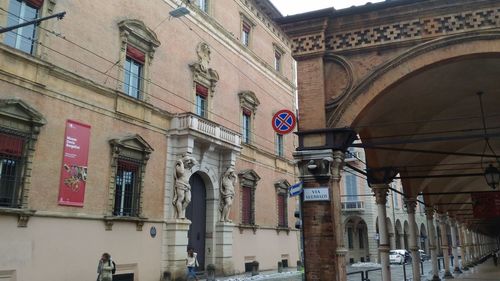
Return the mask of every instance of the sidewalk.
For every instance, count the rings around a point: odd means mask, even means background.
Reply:
[[[276,270],[264,271],[260,271],[259,275],[251,276],[251,273],[247,273],[239,275],[224,277],[216,277],[216,281],[249,281],[258,280],[263,281],[261,280],[284,281],[300,281],[302,280],[301,276],[301,272],[297,271],[296,272],[296,268],[285,268],[282,273],[278,273]],[[203,281],[206,281],[206,279],[199,279]]]

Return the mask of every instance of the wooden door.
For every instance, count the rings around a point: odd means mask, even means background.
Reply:
[[[195,173],[190,177],[191,192],[192,198],[190,203],[186,210],[186,216],[192,223],[188,232],[188,236],[189,240],[188,245],[194,248],[194,250],[198,255],[199,271],[204,271],[205,267],[205,244],[206,222],[206,189],[203,180],[199,174]]]

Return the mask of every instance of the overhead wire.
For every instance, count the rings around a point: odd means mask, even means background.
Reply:
[[[64,40],[73,45],[82,49],[95,56],[112,64],[112,66],[105,71],[102,71],[90,65],[80,61],[55,49],[50,47],[36,39],[19,34],[17,35],[32,41],[56,53],[99,73],[106,76],[106,79],[110,78],[120,83],[124,83],[125,82],[107,73],[120,62],[114,62],[77,43],[70,40],[61,34],[54,31],[38,26],[40,28],[57,37]],[[197,105],[194,102],[181,95],[174,92],[150,80],[146,80],[143,76],[139,78],[144,82],[149,83],[173,95],[178,97],[187,102],[193,105]],[[228,122],[238,128],[240,124],[228,119],[222,115],[208,109],[207,109],[211,114]],[[157,96],[150,93],[147,95],[182,111],[184,111],[184,109]],[[255,129],[251,131],[252,135],[258,137],[263,140],[274,146],[275,142],[270,140],[268,137],[261,136],[260,134],[255,133]],[[254,142],[252,145],[265,151],[269,151],[267,148]],[[0,7],[1,10],[18,18],[25,21],[26,20]],[[231,62],[231,63],[236,69],[247,77],[247,75]],[[263,91],[274,99],[279,102],[276,98],[266,91]],[[283,149],[288,152],[293,152],[293,150],[287,149],[284,145]],[[147,93],[142,89],[137,90],[145,95]],[[130,73],[131,72],[121,66],[119,66],[121,69]],[[261,87],[257,82],[252,80],[252,82]],[[221,54],[222,57],[227,60],[227,58]],[[275,152],[267,152],[273,154]],[[220,54],[218,50],[214,49]]]

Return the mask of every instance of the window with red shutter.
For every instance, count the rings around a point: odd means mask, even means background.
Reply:
[[[278,226],[282,227],[286,227],[287,226],[286,207],[286,195],[284,194],[278,194]]]
[[[252,195],[251,188],[249,187],[242,187],[242,224],[246,224],[248,225],[253,224],[252,217],[251,209],[252,203]]]
[[[247,22],[244,21],[242,27],[242,33],[241,38],[243,45],[247,46],[248,48],[249,44],[251,28],[251,25]]]
[[[20,191],[23,175],[22,175],[24,159],[23,154],[24,144],[26,139],[20,136],[4,133],[0,133],[0,207],[6,207],[17,208],[20,204]]]
[[[126,159],[118,159],[118,163],[117,168],[115,182],[115,204],[113,213],[117,216],[139,216],[139,200],[140,196],[139,192],[140,170],[141,163],[137,161]]]

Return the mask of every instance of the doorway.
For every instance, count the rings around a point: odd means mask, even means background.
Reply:
[[[197,257],[199,264],[198,270],[204,271],[205,267],[205,244],[206,222],[206,190],[204,182],[201,176],[197,172],[191,176],[189,181],[191,188],[191,201],[186,210],[186,217],[192,222],[188,234],[188,245],[194,248],[194,251],[198,254]]]

